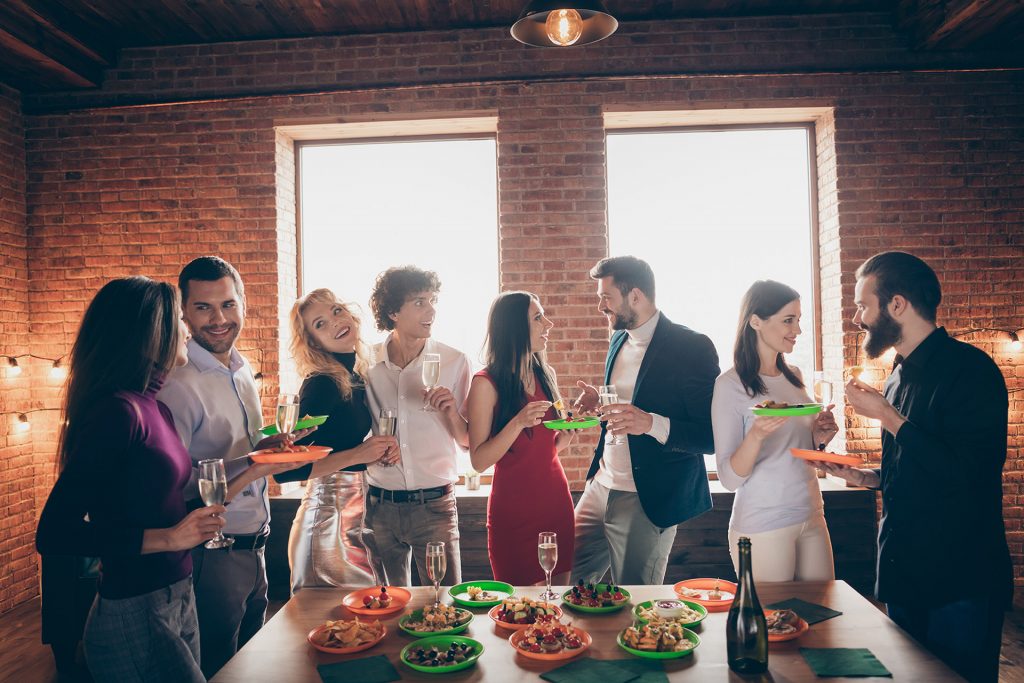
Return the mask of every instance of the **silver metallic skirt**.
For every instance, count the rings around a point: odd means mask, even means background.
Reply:
[[[363,473],[339,471],[318,479],[310,479],[290,532],[288,553],[291,570],[291,589],[293,593],[304,587],[370,586],[374,583],[370,556],[362,540],[364,521],[364,504]]]

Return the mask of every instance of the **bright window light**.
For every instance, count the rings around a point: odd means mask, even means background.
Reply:
[[[756,279],[773,279],[789,285],[801,293],[803,333],[788,361],[801,369],[808,385],[814,368],[815,306],[813,296],[808,131],[804,128],[781,129],[610,133],[607,137],[610,244],[611,255],[631,254],[650,262],[656,277],[658,306],[669,318],[709,336],[717,348],[722,372],[733,366],[732,355],[742,295]]]

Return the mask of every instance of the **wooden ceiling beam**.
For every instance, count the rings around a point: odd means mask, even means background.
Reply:
[[[36,14],[17,7],[12,3],[0,3],[0,50],[5,50],[34,65],[35,69],[72,87],[97,87],[102,80],[103,67],[110,65],[101,53],[89,47],[66,32],[40,20]]]
[[[1024,3],[1019,0],[903,0],[899,6],[900,24],[915,36],[915,46],[924,49],[962,49],[976,46],[1004,23],[1024,13]]]

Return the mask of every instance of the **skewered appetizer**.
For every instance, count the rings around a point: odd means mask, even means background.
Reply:
[[[583,646],[581,639],[573,628],[560,623],[552,616],[538,616],[536,623],[524,630],[522,638],[518,644],[518,648],[532,653],[542,653],[553,654],[566,650],[576,650]]]
[[[504,600],[497,612],[497,620],[511,624],[534,624],[539,617],[544,616],[556,617],[555,606],[538,602],[526,597],[522,598],[509,598]]]
[[[692,649],[695,645],[685,637],[682,626],[674,622],[653,622],[639,627],[633,626],[626,629],[623,634],[623,641],[628,647],[638,650],[664,652],[679,652]]]
[[[380,592],[377,596],[371,595],[367,595],[363,597],[363,606],[369,609],[387,609],[391,604],[392,600],[389,594],[388,596],[386,587],[382,585],[380,588]]]
[[[572,589],[566,599],[570,604],[588,607],[611,607],[625,602],[627,598],[614,584],[586,583],[581,579]]]
[[[440,649],[436,646],[425,649],[421,647],[408,650],[406,661],[422,666],[439,667],[450,666],[464,662],[475,653],[476,648],[470,644],[453,641],[447,649]]]
[[[465,610],[461,610],[449,605],[427,605],[422,610],[420,619],[411,619],[404,624],[404,628],[415,631],[425,633],[448,630],[463,624],[472,618],[472,614]]]

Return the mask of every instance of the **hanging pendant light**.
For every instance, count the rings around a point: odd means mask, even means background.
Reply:
[[[599,41],[613,34],[618,26],[618,21],[610,15],[601,1],[573,0],[531,0],[511,28],[512,37],[525,44],[542,47],[567,47],[573,45],[583,45]]]

